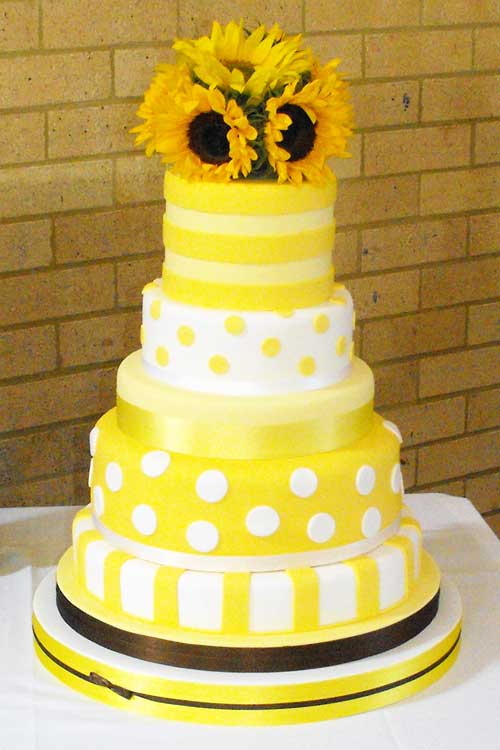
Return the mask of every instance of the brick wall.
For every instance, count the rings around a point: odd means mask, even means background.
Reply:
[[[500,532],[500,209],[500,83],[500,0],[306,0],[259,0],[251,4],[236,0],[219,3],[219,20],[246,16],[250,23],[280,21],[289,32],[302,31],[321,57],[340,56],[352,84],[359,129],[352,145],[353,159],[339,162],[337,272],[354,294],[358,314],[357,351],[375,369],[378,410],[401,425],[405,436],[404,471],[408,489],[443,491],[470,497],[495,529]],[[194,1],[126,0],[0,0],[0,294],[2,314],[0,333],[0,505],[86,503],[87,433],[95,418],[113,404],[116,365],[138,344],[141,286],[159,273],[161,260],[162,168],[158,159],[148,160],[134,149],[130,130],[139,99],[157,61],[171,59],[169,46],[174,36],[208,33],[214,6]]]

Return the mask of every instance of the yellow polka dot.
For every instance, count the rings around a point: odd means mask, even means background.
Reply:
[[[274,357],[280,352],[281,348],[281,344],[278,338],[268,338],[261,344],[261,349],[264,355],[268,357]]]
[[[180,343],[185,346],[190,346],[194,343],[195,337],[194,331],[191,327],[182,325],[184,326],[180,326],[177,332],[177,336]]]
[[[157,299],[155,299],[151,304],[150,309],[150,313],[152,318],[156,320],[160,319],[161,311],[161,301]]]
[[[352,342],[350,346],[349,355],[349,360],[352,361],[354,357],[354,342]]]
[[[310,356],[306,356],[301,359],[298,367],[299,371],[302,375],[309,376],[313,374],[316,370],[316,364],[314,358]]]
[[[224,356],[220,355],[215,355],[210,358],[209,364],[210,368],[214,373],[222,375],[228,372],[230,368],[229,362]]]
[[[292,317],[294,313],[294,309],[283,309],[279,310],[276,310],[275,313],[281,317],[287,318]]]
[[[320,333],[324,333],[329,329],[330,325],[330,320],[325,314],[320,314],[315,317],[314,322],[314,328],[316,332]]]
[[[169,355],[167,349],[161,346],[156,349],[156,360],[159,365],[164,367],[164,366],[168,365],[169,359]]]
[[[229,333],[233,335],[239,335],[244,332],[246,327],[244,319],[236,315],[232,315],[225,319],[224,324],[225,330]]]
[[[142,346],[144,345],[145,341],[145,329],[143,325],[141,325],[140,330],[140,342]]]
[[[346,340],[345,336],[340,336],[337,341],[336,346],[336,351],[337,355],[341,356],[345,353],[346,349]]]

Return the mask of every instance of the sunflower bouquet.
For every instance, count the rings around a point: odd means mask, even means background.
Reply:
[[[338,58],[321,67],[309,48],[302,48],[300,35],[287,37],[276,23],[267,30],[263,24],[252,32],[233,21],[222,27],[215,21],[210,35],[196,40],[177,40],[173,46],[178,58],[176,64],[160,64],[137,114],[145,121],[131,131],[137,133],[136,144],[146,144],[146,154],[161,153],[174,172],[188,179],[224,181],[241,178],[269,178],[300,184],[304,179],[314,184],[323,183],[332,176],[326,159],[347,156],[346,143],[352,132],[352,111],[347,84],[336,71]]]

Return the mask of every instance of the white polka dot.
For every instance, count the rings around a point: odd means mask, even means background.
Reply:
[[[328,541],[335,534],[335,520],[329,513],[318,513],[311,517],[308,524],[307,531],[309,538],[316,543],[323,543]]]
[[[154,533],[157,527],[157,519],[155,511],[149,506],[145,504],[142,504],[135,507],[132,513],[132,522],[137,531],[141,534],[148,536]]]
[[[378,509],[374,507],[370,507],[363,515],[362,524],[362,532],[364,536],[370,538],[374,536],[379,532],[381,525],[381,515]]]
[[[97,516],[102,516],[104,512],[104,493],[101,487],[97,485],[93,489],[93,495],[94,511]]]
[[[142,458],[141,463],[141,467],[142,471],[146,476],[154,478],[159,476],[165,472],[170,463],[170,454],[164,451],[159,450],[146,453]]]
[[[251,534],[258,537],[266,537],[270,536],[276,532],[280,525],[280,518],[278,513],[270,506],[255,506],[246,516],[246,527]]]
[[[400,443],[402,443],[403,442],[401,433],[399,429],[396,424],[391,421],[387,420],[384,420],[383,423],[384,428],[385,428],[396,436]]]
[[[394,493],[399,494],[402,489],[402,481],[401,468],[399,463],[394,465],[391,474],[391,487]]]
[[[290,478],[290,488],[293,493],[294,494],[299,497],[304,498],[310,497],[316,491],[318,484],[318,480],[315,472],[307,468],[299,468],[294,470]]]
[[[212,551],[217,547],[219,540],[219,533],[216,527],[211,523],[207,521],[195,521],[189,525],[186,534],[187,541],[193,549],[204,553]]]
[[[198,477],[196,484],[196,491],[199,497],[203,500],[210,503],[216,503],[223,499],[228,490],[228,482],[224,474],[218,470],[207,470]]]
[[[371,493],[374,488],[376,479],[376,474],[374,468],[368,465],[362,465],[358,471],[356,477],[356,490],[362,495],[367,495]]]
[[[89,435],[89,439],[90,451],[91,456],[94,456],[96,451],[97,446],[97,442],[99,435],[99,430],[96,425],[91,431]]]
[[[106,483],[109,489],[115,492],[119,491],[122,487],[123,477],[121,468],[119,464],[115,462],[112,462],[107,465],[105,473],[105,477]]]

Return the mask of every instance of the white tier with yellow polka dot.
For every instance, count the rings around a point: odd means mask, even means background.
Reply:
[[[352,355],[353,308],[351,296],[342,285],[336,285],[331,299],[322,305],[289,311],[230,311],[202,308],[175,302],[165,295],[159,282],[146,285],[143,294],[143,321],[141,337],[143,359],[148,372],[154,377],[172,385],[190,390],[231,395],[250,395],[295,392],[324,388],[338,382],[350,374]]]
[[[421,557],[421,533],[418,523],[410,517],[403,518],[398,533],[369,553],[341,563],[264,572],[217,572],[195,571],[159,565],[123,552],[110,545],[96,527],[91,511],[89,506],[78,513],[73,524],[73,549],[77,580],[85,590],[102,601],[113,614],[123,613],[145,621],[172,628],[242,635],[256,633],[305,632],[329,626],[358,622],[385,612],[406,600],[419,578]]]
[[[138,441],[123,433],[117,425],[117,414],[115,408],[101,418],[92,434],[93,458],[91,477],[93,515],[98,529],[107,541],[124,552],[157,564],[203,571],[267,571],[337,562],[370,552],[398,532],[403,492],[399,455],[400,440],[377,414],[368,433],[345,448],[323,453],[271,459],[229,459],[197,457],[170,452]]]

